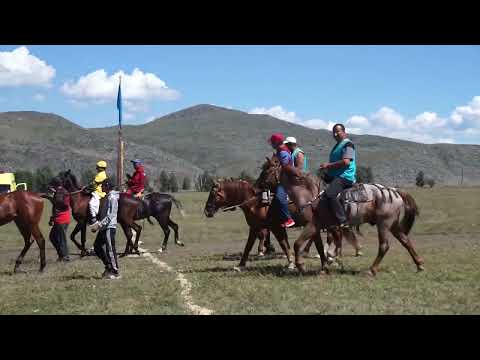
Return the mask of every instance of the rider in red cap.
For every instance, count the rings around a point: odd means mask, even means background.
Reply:
[[[290,150],[288,148],[284,143],[285,137],[280,133],[274,133],[270,138],[269,142],[276,151],[279,159],[282,166],[282,175],[286,173],[296,173],[296,172]],[[282,226],[288,228],[294,226],[295,224],[294,220],[291,217],[288,208],[288,203],[287,192],[282,182],[277,186],[275,193],[275,198],[280,205],[280,212],[282,219]]]

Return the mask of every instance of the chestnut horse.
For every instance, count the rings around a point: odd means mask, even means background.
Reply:
[[[369,200],[364,202],[350,203],[346,209],[349,224],[355,226],[365,223],[376,225],[378,232],[379,246],[378,255],[369,269],[368,274],[374,276],[378,272],[380,263],[389,248],[388,236],[393,235],[407,250],[416,266],[418,271],[424,270],[423,259],[417,254],[413,244],[408,235],[419,213],[417,205],[413,197],[409,194],[393,188],[388,188],[378,184],[363,184]],[[294,245],[296,267],[300,272],[304,272],[305,268],[301,250],[304,242],[312,237],[323,246],[320,231],[336,226],[336,220],[332,214],[324,197],[320,196],[309,205],[313,213],[313,221],[309,222]],[[274,187],[278,185],[281,171],[281,164],[275,156],[266,164],[262,173],[262,181],[269,187]],[[349,229],[343,229],[343,235],[348,238],[352,238],[353,232]],[[325,259],[321,253],[322,271],[325,267]],[[343,192],[352,191],[348,189]],[[401,220],[402,211],[404,215]]]
[[[204,212],[207,217],[212,218],[217,211],[231,208],[238,207],[243,211],[246,221],[249,226],[249,235],[239,266],[234,268],[237,272],[244,269],[250,252],[257,237],[260,239],[259,252],[262,248],[262,242],[268,239],[267,237],[271,230],[274,234],[287,258],[289,268],[293,270],[293,256],[288,241],[287,233],[285,228],[281,227],[279,216],[275,213],[277,208],[259,204],[258,194],[260,194],[260,190],[248,182],[243,180],[225,180],[214,182],[205,205]],[[306,223],[303,217],[298,215],[293,204],[289,204],[290,210],[296,222],[295,227],[304,226]],[[319,253],[323,254],[325,249],[316,247]]]
[[[46,266],[45,249],[45,240],[41,232],[39,225],[42,215],[44,206],[42,197],[46,195],[28,191],[14,191],[6,194],[0,194],[0,226],[8,223],[14,221],[24,239],[24,247],[17,259],[14,268],[14,272],[18,272],[23,259],[35,239],[40,250],[40,267],[39,271],[42,272]]]

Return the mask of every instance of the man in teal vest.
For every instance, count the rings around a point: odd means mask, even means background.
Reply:
[[[284,143],[289,149],[291,152],[292,157],[294,165],[296,168],[301,170],[304,175],[308,170],[306,156],[304,152],[301,148],[297,146],[297,143],[296,138],[292,137],[287,137]]]
[[[340,227],[348,227],[347,218],[343,206],[337,198],[337,195],[345,189],[352,187],[356,181],[355,172],[356,174],[355,149],[353,142],[348,138],[343,124],[336,124],[333,128],[333,136],[337,142],[330,154],[329,162],[320,165],[320,169],[327,170],[326,180],[329,184],[325,192],[331,209],[337,220]]]

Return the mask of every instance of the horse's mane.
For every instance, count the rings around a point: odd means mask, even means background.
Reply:
[[[251,194],[252,196],[255,192],[254,186],[251,183],[247,181],[242,179],[238,179],[230,178],[231,179],[226,179],[218,180],[217,183],[223,185],[223,189],[227,191],[232,192],[235,198],[239,198],[242,193],[246,192]]]

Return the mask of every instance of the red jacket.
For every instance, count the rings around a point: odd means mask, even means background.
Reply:
[[[139,165],[132,176],[128,181],[128,184],[129,190],[133,192],[133,193],[137,193],[143,191],[145,186],[145,180],[146,176],[145,174],[144,167],[140,165]]]
[[[62,187],[58,187],[56,193],[54,197],[55,207],[54,219],[53,220],[55,224],[70,224],[70,196],[68,192]]]

